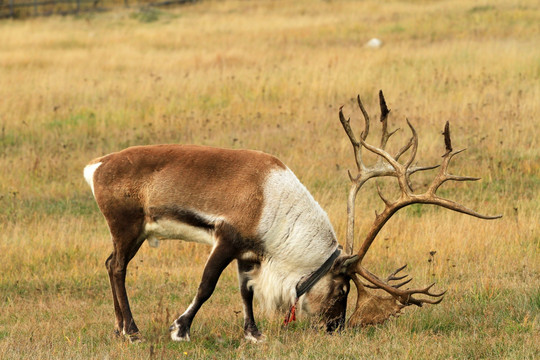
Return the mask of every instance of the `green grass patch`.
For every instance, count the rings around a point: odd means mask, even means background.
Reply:
[[[80,110],[80,112],[74,114],[70,114],[64,118],[56,118],[46,124],[45,126],[47,130],[57,130],[55,129],[63,130],[67,130],[84,124],[86,126],[90,128],[96,125],[96,115],[93,111],[87,110]]]
[[[99,210],[91,194],[86,195],[62,198],[40,197],[35,196],[27,198],[20,199],[17,193],[0,195],[0,218],[7,222],[15,222],[33,219],[37,217],[50,216],[62,217],[63,216],[76,216],[81,217],[96,216],[99,214]]]
[[[478,13],[491,11],[495,10],[495,7],[491,5],[478,5],[480,6],[475,6],[468,10],[469,13]]]
[[[0,341],[4,339],[9,337],[10,333],[9,332],[4,330],[0,330]]]

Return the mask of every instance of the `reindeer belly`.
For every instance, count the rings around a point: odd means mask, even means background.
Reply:
[[[159,244],[159,240],[168,239],[174,239],[205,244],[213,246],[215,242],[214,233],[212,230],[187,224],[173,219],[159,219],[159,220],[151,222],[145,224],[145,231],[150,245],[155,247]]]

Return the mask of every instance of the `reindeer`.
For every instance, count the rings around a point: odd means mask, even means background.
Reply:
[[[233,260],[237,261],[239,284],[243,305],[245,339],[255,342],[265,339],[256,324],[253,313],[253,297],[257,297],[262,307],[270,312],[281,309],[289,309],[285,324],[293,320],[297,309],[318,317],[329,332],[343,328],[346,322],[347,299],[352,279],[358,293],[356,309],[348,321],[351,326],[378,323],[398,313],[405,305],[439,304],[444,293],[433,293],[430,286],[421,289],[403,290],[399,288],[411,279],[394,285],[393,281],[406,278],[397,275],[403,267],[382,280],[360,265],[362,260],[379,231],[397,210],[414,203],[433,204],[484,219],[492,219],[500,217],[482,215],[435,194],[439,186],[447,180],[465,181],[478,179],[447,174],[447,168],[451,158],[459,152],[452,152],[448,123],[445,132],[446,153],[438,175],[425,193],[420,195],[413,194],[409,176],[416,172],[436,168],[412,166],[418,143],[416,132],[409,122],[412,138],[394,157],[385,151],[386,143],[392,134],[387,131],[388,108],[380,91],[381,117],[383,132],[380,148],[365,143],[369,130],[369,118],[358,96],[358,103],[365,119],[365,128],[358,142],[340,108],[339,116],[343,127],[353,146],[358,173],[354,178],[349,171],[352,184],[348,201],[348,221],[346,251],[342,249],[327,215],[289,168],[277,158],[259,151],[226,149],[191,145],[168,145],[136,146],[92,160],[84,169],[84,175],[107,222],[112,237],[113,251],[105,262],[111,285],[116,319],[115,334],[122,334],[131,342],[141,341],[142,337],[132,315],[125,286],[127,266],[145,240],[155,247],[161,239],[175,239],[205,244],[212,247],[196,294],[192,302],[170,328],[172,341],[189,341],[192,321],[200,308],[213,292],[221,273]],[[368,179],[390,175],[398,179],[401,197],[393,203],[380,195],[387,207],[376,218],[358,253],[353,255],[354,205],[356,194]],[[362,162],[362,147],[380,156],[375,165],[367,166]],[[369,293],[366,287],[382,289],[392,295],[385,298]],[[409,150],[411,154],[405,164],[399,164],[398,159]],[[414,298],[415,294],[423,294],[434,299]],[[364,285],[359,276],[369,281],[370,285]]]

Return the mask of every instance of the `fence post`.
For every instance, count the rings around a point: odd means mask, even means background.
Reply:
[[[80,0],[77,0],[77,4],[76,13],[78,14],[80,11]]]
[[[38,14],[37,0],[32,1],[34,2],[34,16],[37,16]]]
[[[14,0],[10,0],[9,4],[10,6],[10,17],[13,18],[14,18]]]

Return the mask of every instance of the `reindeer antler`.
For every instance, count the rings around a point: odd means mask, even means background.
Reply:
[[[389,139],[397,130],[388,132],[387,118],[390,111],[387,107],[382,91],[379,91],[379,100],[381,111],[380,119],[382,126],[382,134],[379,148],[365,142],[369,132],[370,119],[359,97],[357,101],[364,118],[364,129],[358,142],[350,126],[350,119],[345,119],[340,108],[339,117],[344,129],[352,144],[358,171],[356,177],[349,173],[352,184],[349,193],[347,207],[348,220],[347,227],[346,250],[349,254],[353,254],[355,198],[361,187],[371,178],[389,176],[396,178],[400,189],[400,195],[397,200],[391,201],[385,198],[378,187],[378,193],[385,205],[385,209],[377,215],[358,252],[358,260],[352,276],[357,287],[359,299],[366,296],[366,291],[354,274],[358,274],[376,287],[386,291],[403,306],[414,304],[421,307],[423,303],[436,304],[440,302],[444,293],[434,293],[430,291],[434,284],[420,289],[403,290],[399,288],[413,279],[410,279],[393,286],[388,281],[403,279],[407,276],[396,277],[395,275],[404,268],[398,269],[384,281],[380,279],[363,267],[361,263],[371,245],[379,232],[389,219],[400,209],[409,205],[417,203],[438,205],[449,209],[483,219],[497,219],[503,215],[489,216],[483,215],[456,202],[437,196],[436,192],[441,185],[448,180],[459,181],[474,181],[480,179],[475,177],[453,175],[448,173],[448,167],[452,158],[466,149],[453,151],[451,143],[449,124],[447,121],[443,134],[446,151],[441,165],[422,167],[413,165],[417,153],[418,143],[418,136],[412,124],[406,120],[412,135],[409,141],[393,156],[388,153],[385,148]],[[414,194],[409,176],[418,171],[424,171],[440,167],[439,172],[423,194]],[[375,164],[368,166],[363,163],[362,147],[379,156]],[[365,311],[359,308],[360,300],[349,322],[354,324],[367,323],[359,317],[365,316]],[[403,163],[399,162],[400,157],[410,150],[409,158]],[[397,313],[401,307],[395,306],[393,311],[386,311],[388,317]],[[413,298],[414,294],[422,294],[436,299]],[[381,301],[388,302],[389,298],[377,298]]]

